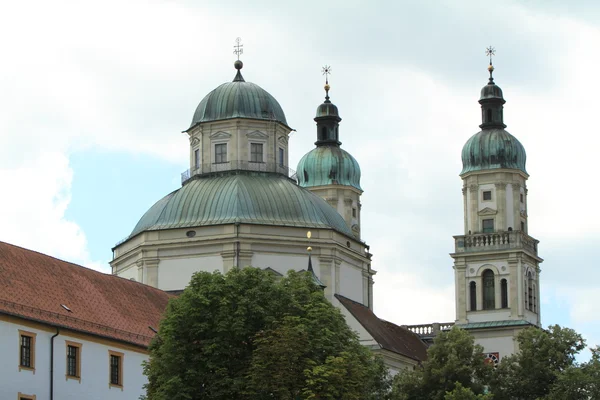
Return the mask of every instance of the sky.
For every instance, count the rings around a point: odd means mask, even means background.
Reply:
[[[494,78],[505,95],[505,124],[527,149],[529,234],[540,240],[542,324],[559,324],[580,331],[591,345],[600,344],[600,271],[597,252],[600,242],[600,217],[594,202],[599,197],[598,170],[600,83],[595,70],[600,63],[600,3],[531,0],[491,2],[471,1],[261,1],[52,1],[6,2],[0,14],[0,182],[2,186],[0,239],[108,273],[112,246],[129,234],[140,217],[154,202],[180,186],[180,173],[189,167],[187,129],[197,104],[211,90],[235,76],[233,46],[238,35],[243,41],[244,79],[259,84],[279,101],[292,128],[289,157],[292,169],[317,139],[313,116],[324,95],[321,67],[332,65],[330,98],[339,108],[341,145],[360,162],[362,173],[362,238],[371,246],[375,275],[374,302],[377,315],[400,325],[454,321],[453,235],[463,234],[463,213],[460,151],[464,143],[480,129],[479,91],[488,80],[486,46],[496,47]]]

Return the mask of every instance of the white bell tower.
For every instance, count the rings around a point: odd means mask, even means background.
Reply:
[[[456,324],[470,330],[480,344],[489,352],[498,358],[516,352],[514,337],[522,327],[541,324],[540,304],[539,265],[543,260],[538,256],[538,240],[529,235],[526,182],[529,176],[525,168],[526,158],[525,149],[518,140],[504,129],[503,116],[503,106],[505,102],[501,89],[494,82],[492,75],[494,69],[490,59],[489,71],[490,76],[488,84],[482,88],[480,101],[482,113],[481,131],[470,138],[464,146],[462,152],[463,169],[460,175],[463,181],[464,219],[464,234],[455,236],[455,251],[451,255],[454,260],[456,300]],[[488,54],[493,56],[493,48],[488,48]]]

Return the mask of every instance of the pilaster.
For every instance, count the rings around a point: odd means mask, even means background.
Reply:
[[[504,231],[507,229],[506,220],[506,182],[500,182],[495,184],[496,190],[497,213],[496,230],[499,231]]]

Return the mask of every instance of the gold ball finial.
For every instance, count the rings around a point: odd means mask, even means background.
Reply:
[[[308,239],[310,239],[312,235],[311,231],[308,231],[306,235]]]
[[[310,246],[308,246],[307,249],[308,252],[311,252],[312,251],[312,247]]]
[[[490,64],[487,68],[489,72],[493,72],[494,70],[494,68],[492,64]]]
[[[324,89],[326,90],[324,91],[328,91],[330,90],[330,86],[329,84],[325,84]]]

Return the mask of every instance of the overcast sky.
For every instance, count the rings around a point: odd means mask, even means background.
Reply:
[[[244,78],[268,90],[283,106],[289,125],[296,129],[290,140],[290,162],[293,169],[317,138],[313,116],[324,95],[321,66],[332,65],[330,96],[341,113],[340,137],[344,148],[356,157],[362,167],[362,235],[374,254],[376,314],[398,324],[454,321],[454,286],[452,265],[453,235],[463,234],[460,148],[480,125],[479,90],[487,81],[485,47],[496,47],[494,78],[505,94],[505,124],[527,149],[529,233],[540,240],[542,308],[542,323],[567,325],[583,333],[591,344],[600,344],[600,292],[598,188],[600,85],[596,70],[600,64],[600,7],[597,2],[525,1],[371,1],[343,0],[290,2],[278,1],[105,1],[11,1],[0,8],[0,181],[2,185],[0,239],[107,272],[113,244],[129,234],[137,221],[153,203],[180,185],[180,173],[188,167],[188,139],[181,131],[188,127],[197,103],[217,85],[233,79],[233,40],[241,35],[244,45]]]

